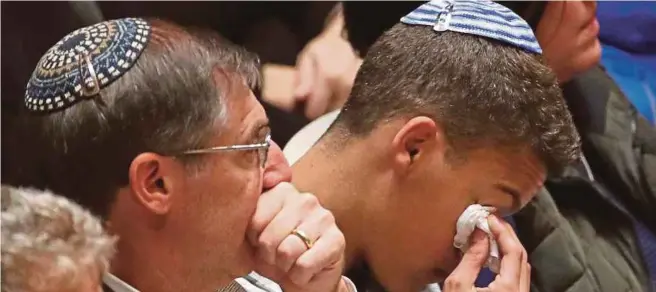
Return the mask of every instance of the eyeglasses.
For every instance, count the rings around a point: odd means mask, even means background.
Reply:
[[[182,155],[186,155],[207,154],[216,153],[224,151],[248,151],[257,150],[258,158],[260,163],[260,167],[264,168],[266,164],[269,150],[271,143],[271,137],[268,133],[264,142],[256,144],[235,145],[225,146],[219,146],[210,148],[191,150],[185,151],[180,154]]]

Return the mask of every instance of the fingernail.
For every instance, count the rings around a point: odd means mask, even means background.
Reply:
[[[497,215],[491,214],[492,215],[488,216],[488,221],[492,224],[499,224],[499,219],[495,216]]]

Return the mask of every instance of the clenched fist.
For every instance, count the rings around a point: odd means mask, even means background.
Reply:
[[[344,236],[335,223],[335,219],[331,212],[323,208],[316,197],[308,193],[299,193],[290,183],[282,183],[266,193],[262,194],[251,222],[248,235],[250,243],[257,248],[257,257],[256,272],[278,283],[285,292],[306,291],[318,292],[349,291],[341,277],[344,262],[343,257],[345,246],[345,240]]]

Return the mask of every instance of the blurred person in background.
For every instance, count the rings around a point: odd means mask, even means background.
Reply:
[[[524,210],[513,216],[517,233],[528,252],[533,271],[533,287],[538,291],[563,291],[569,289],[576,291],[648,291],[656,287],[656,236],[656,215],[653,211],[656,207],[656,130],[639,114],[631,103],[599,65],[601,53],[598,37],[599,27],[595,17],[596,3],[591,1],[560,1],[542,2],[508,1],[502,3],[524,17],[535,31],[548,63],[555,71],[583,143],[583,159],[568,168],[564,175],[548,177],[544,188]],[[371,13],[371,9],[366,2],[344,2],[345,26],[349,40],[357,52],[365,52],[384,30],[392,26],[404,13],[407,4],[390,2],[396,15]],[[315,133],[303,132],[310,139],[293,138],[287,146],[299,153],[292,153],[294,158],[299,157],[320,137],[337,115],[331,112],[328,119],[320,119],[320,125],[307,126]],[[478,280],[482,287],[491,281],[492,277],[487,273]]]
[[[564,175],[550,178],[545,185],[549,195],[539,195],[537,200],[525,210],[514,216],[520,238],[531,255],[531,263],[535,269],[533,283],[539,291],[561,291],[569,288],[578,291],[648,291],[656,289],[656,215],[653,211],[656,207],[656,130],[636,109],[608,75],[600,68],[601,46],[598,38],[599,24],[596,18],[597,3],[592,1],[535,2],[507,2],[528,19],[534,20],[533,26],[549,63],[556,73],[563,88],[563,93],[582,138],[583,158]]]
[[[603,1],[598,4],[597,15],[600,26],[600,33],[599,37],[603,49],[601,62],[609,75],[613,78],[642,115],[654,125],[656,125],[656,35],[652,28],[656,27],[656,2],[617,1]]]
[[[104,276],[105,291],[213,291],[231,283],[234,278],[255,270],[276,280],[287,291],[347,291],[349,281],[342,277],[344,238],[335,223],[333,215],[321,206],[313,195],[299,192],[288,183],[291,173],[279,147],[271,140],[268,117],[250,89],[257,86],[260,78],[257,57],[210,31],[190,30],[169,22],[139,18],[124,18],[99,23],[70,32],[44,54],[27,84],[24,101],[27,112],[21,128],[32,136],[36,152],[20,151],[13,154],[23,158],[38,153],[39,163],[28,172],[26,185],[49,189],[79,203],[101,218],[108,232],[119,237],[111,271]]]
[[[58,292],[62,291],[79,292],[94,292],[101,291],[102,275],[109,270],[109,263],[114,251],[115,239],[104,232],[101,221],[79,205],[47,191],[15,188],[3,185],[1,192],[1,202],[2,206],[1,219],[2,291],[11,292]]]
[[[94,1],[52,1],[26,2],[2,2],[2,82],[2,117],[3,155],[26,145],[14,145],[9,138],[21,134],[20,130],[13,131],[14,117],[21,114],[21,97],[25,84],[42,53],[58,40],[59,36],[78,28],[105,20],[134,16],[153,17],[171,21],[181,25],[215,30],[232,42],[258,54],[263,65],[265,85],[280,83],[280,79],[291,74],[270,74],[271,64],[293,65],[297,55],[308,41],[325,30],[333,18],[330,13],[335,1],[297,1],[293,2],[271,1],[243,2],[235,1],[131,1],[116,2]],[[261,101],[271,120],[273,139],[283,147],[288,139],[309,121],[301,114],[279,110],[274,98],[268,98],[258,88],[254,94]],[[14,162],[12,155],[4,155],[2,177],[16,181],[26,161]],[[267,95],[272,95],[269,90],[265,90]]]

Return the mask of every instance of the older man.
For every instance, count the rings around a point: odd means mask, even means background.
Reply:
[[[48,188],[80,203],[102,217],[109,232],[120,237],[111,271],[105,278],[106,289],[117,291],[212,291],[224,286],[236,277],[254,269],[276,280],[288,291],[334,291],[347,289],[345,280],[341,280],[344,239],[331,214],[320,206],[314,195],[298,193],[289,183],[290,170],[278,146],[270,140],[267,116],[249,88],[258,82],[258,63],[251,55],[208,32],[190,31],[164,21],[127,18],[100,23],[80,29],[66,36],[43,56],[27,86],[25,104],[34,115],[28,121],[40,149],[34,154],[43,156],[43,164],[33,174],[35,184]]]
[[[29,189],[18,189],[2,185],[2,210],[1,214],[2,240],[2,290],[9,292],[29,291],[34,292],[48,292],[63,291],[80,292],[99,291],[102,274],[107,271],[110,258],[114,252],[115,239],[104,232],[100,220],[73,202],[51,193]]]

